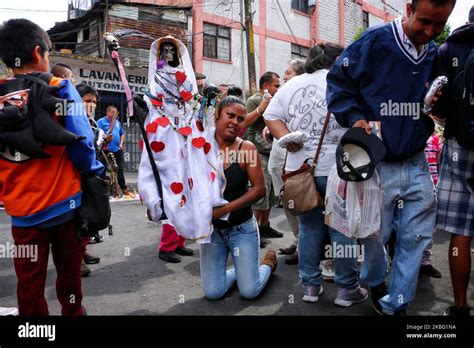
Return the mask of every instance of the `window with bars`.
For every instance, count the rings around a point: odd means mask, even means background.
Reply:
[[[298,11],[305,13],[309,12],[308,11],[308,0],[292,0],[291,3],[291,8]]]
[[[291,57],[292,59],[299,58],[304,60],[307,58],[309,49],[306,47],[294,44],[291,44]]]
[[[204,23],[204,32],[203,55],[204,57],[228,61],[231,61],[231,50],[230,29],[225,27],[219,27],[219,26],[207,23]]]

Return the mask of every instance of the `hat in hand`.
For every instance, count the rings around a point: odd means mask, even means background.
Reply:
[[[374,134],[368,135],[364,128],[350,128],[342,137],[336,151],[336,161],[338,174],[341,179],[347,181],[353,181],[357,182],[369,180],[372,176],[378,163],[385,157],[386,152],[386,148],[382,140]]]

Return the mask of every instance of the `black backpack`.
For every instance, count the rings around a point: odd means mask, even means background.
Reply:
[[[474,46],[470,52],[462,69],[455,77],[453,81],[452,90],[453,105],[456,105],[457,117],[459,122],[457,126],[456,137],[457,141],[462,147],[473,150],[474,148]]]

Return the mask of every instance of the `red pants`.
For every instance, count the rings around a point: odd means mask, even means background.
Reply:
[[[178,248],[181,248],[185,246],[185,239],[177,234],[175,228],[168,224],[162,224],[162,234],[160,242],[159,251],[167,252],[174,251]]]
[[[14,266],[18,280],[17,293],[19,308],[19,316],[42,316],[49,315],[48,306],[44,296],[50,244],[51,244],[52,254],[57,273],[56,288],[57,297],[62,307],[61,315],[83,315],[80,267],[83,254],[81,242],[76,235],[74,219],[65,223],[49,228],[40,230],[32,227],[18,227],[12,226],[12,233],[15,245],[26,245],[37,248],[37,259],[34,263],[31,258],[14,257]]]

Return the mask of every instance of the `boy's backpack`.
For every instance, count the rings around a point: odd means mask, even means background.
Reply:
[[[453,105],[456,105],[457,117],[458,121],[459,121],[456,138],[459,144],[463,147],[469,149],[474,150],[474,47],[472,47],[464,65],[454,78],[452,88]]]

